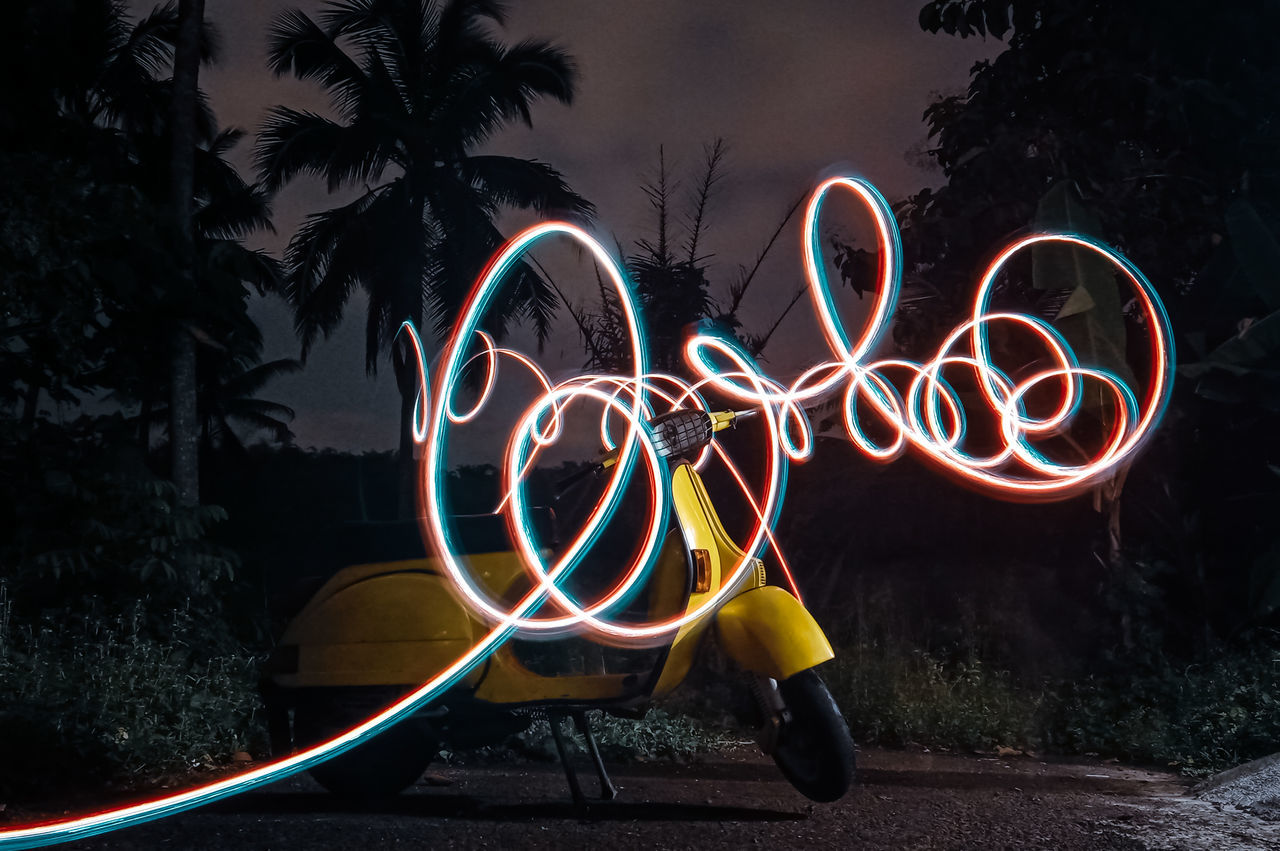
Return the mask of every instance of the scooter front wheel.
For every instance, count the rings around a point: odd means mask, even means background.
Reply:
[[[777,687],[785,708],[773,755],[775,761],[788,781],[806,797],[819,802],[834,802],[846,793],[852,781],[855,768],[854,746],[847,723],[822,679],[813,669],[808,669],[778,683]]]

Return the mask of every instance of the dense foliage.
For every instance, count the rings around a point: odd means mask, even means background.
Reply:
[[[195,289],[175,287],[175,235],[169,208],[169,79],[180,15],[172,4],[134,21],[114,2],[86,3],[19,3],[2,35],[5,60],[26,63],[0,98],[0,163],[8,174],[0,191],[0,557],[4,598],[0,648],[0,724],[6,749],[1,783],[7,795],[34,794],[48,781],[65,787],[189,766],[204,753],[226,757],[236,738],[244,739],[254,711],[247,662],[224,615],[221,592],[234,580],[238,557],[210,538],[224,510],[181,500],[164,462],[153,453],[155,433],[168,440],[163,415],[169,396],[172,329],[180,325],[202,340],[206,363],[203,392],[213,401],[226,398],[214,389],[247,390],[236,369],[254,375],[262,340],[247,313],[249,286],[261,292],[275,284],[275,261],[242,245],[244,236],[269,224],[268,198],[223,159],[243,133],[218,129],[208,108],[198,110],[193,162]],[[227,422],[258,402],[205,406],[211,441]],[[206,27],[199,50],[212,60],[217,39]]]
[[[1022,229],[1063,228],[1089,233],[1120,247],[1158,286],[1173,318],[1180,368],[1174,403],[1157,440],[1127,480],[1120,476],[1099,494],[1108,540],[1098,551],[1110,569],[1110,595],[1125,601],[1123,641],[1131,648],[1142,642],[1174,652],[1208,651],[1224,640],[1247,640],[1250,630],[1273,624],[1280,601],[1280,568],[1271,521],[1280,505],[1274,436],[1279,422],[1280,292],[1273,273],[1280,258],[1280,175],[1273,153],[1280,139],[1280,63],[1270,41],[1280,14],[1274,3],[1137,3],[933,0],[919,12],[922,27],[963,37],[990,34],[1009,44],[995,59],[975,65],[967,92],[938,100],[925,112],[946,185],[916,194],[902,207],[906,252],[919,262],[912,273],[934,285],[934,297],[916,302],[895,331],[900,346],[921,347],[960,316],[986,252]],[[996,297],[1011,307],[1038,312],[1058,326],[1086,360],[1141,378],[1147,368],[1140,351],[1145,336],[1112,283],[1080,261],[1045,272],[1053,258],[1038,254],[1004,280]]]

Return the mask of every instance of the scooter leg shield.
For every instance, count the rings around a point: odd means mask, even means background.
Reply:
[[[720,609],[716,616],[717,636],[724,651],[744,669],[780,681],[835,657],[830,643],[812,616],[796,598],[781,588],[774,586],[763,586],[745,592],[733,598]]]

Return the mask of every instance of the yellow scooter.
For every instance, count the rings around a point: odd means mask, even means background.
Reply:
[[[549,642],[510,640],[427,707],[364,744],[310,771],[331,792],[362,799],[395,794],[415,782],[441,748],[462,749],[496,743],[526,728],[535,717],[547,716],[576,804],[586,803],[564,745],[561,722],[571,717],[584,738],[606,800],[615,795],[587,720],[586,709],[600,709],[620,716],[640,717],[651,700],[672,691],[690,672],[703,639],[712,632],[724,653],[749,675],[764,721],[757,738],[795,788],[814,801],[834,801],[845,794],[854,773],[854,748],[847,724],[814,667],[834,657],[831,646],[810,613],[788,591],[767,584],[764,564],[758,560],[715,612],[684,625],[664,647],[627,653],[599,645],[584,654],[580,670],[548,669],[545,658],[548,645],[588,645],[581,637]],[[355,555],[315,593],[288,626],[264,670],[263,686],[273,747],[281,755],[344,731],[432,677],[466,652],[491,626],[457,599],[436,559],[425,557],[416,524],[364,524],[356,529]],[[652,423],[657,451],[671,464],[671,491],[677,525],[666,539],[641,600],[632,603],[647,620],[665,619],[694,609],[719,589],[730,567],[745,557],[724,529],[698,473],[688,459],[741,415],[684,410],[663,415]],[[516,599],[532,586],[518,555],[509,550],[502,521],[496,514],[456,518],[472,571],[497,598]],[[555,518],[544,508],[536,520],[548,527]]]

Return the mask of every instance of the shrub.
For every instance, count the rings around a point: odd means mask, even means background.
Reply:
[[[1115,663],[1102,673],[1058,686],[1041,723],[1047,747],[1067,753],[1099,752],[1131,760],[1171,766],[1191,775],[1204,775],[1274,752],[1280,739],[1280,692],[1277,688],[1280,654],[1268,641],[1217,650],[1197,663],[1178,666],[1163,658],[1144,665],[1121,666]]]
[[[256,659],[241,652],[208,656],[192,653],[188,640],[195,641],[189,610],[171,610],[172,635],[189,637],[162,641],[148,635],[142,626],[142,602],[131,615],[108,620],[91,615],[15,628],[9,623],[5,589],[0,587],[0,792],[6,796],[44,794],[107,782],[121,787],[155,782],[162,774],[212,766],[258,744],[263,737],[257,716]]]

